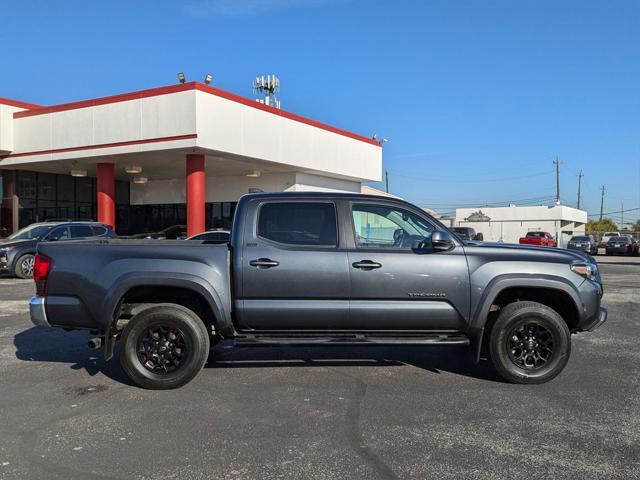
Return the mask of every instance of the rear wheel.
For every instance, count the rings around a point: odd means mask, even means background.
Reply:
[[[203,367],[208,357],[210,345],[208,332],[203,322],[194,312],[182,306],[173,304],[160,304],[141,311],[128,322],[123,331],[121,339],[120,362],[127,375],[139,386],[150,389],[173,389],[184,385],[194,378]]]
[[[34,264],[35,258],[33,254],[26,254],[17,259],[15,266],[15,273],[19,278],[26,279],[33,278]]]
[[[569,329],[564,321],[556,311],[542,304],[536,302],[523,301],[510,304],[502,309],[491,332],[490,343],[490,353],[494,367],[504,379],[513,383],[536,384],[547,382],[557,376],[567,364],[571,350]]]

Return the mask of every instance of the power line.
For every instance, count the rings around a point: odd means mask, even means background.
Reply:
[[[636,211],[640,210],[640,207],[634,207],[636,208],[625,209],[621,211],[622,210],[619,210],[597,214],[591,214],[587,216],[592,217],[594,217],[600,215],[601,219],[603,215],[612,216],[618,216],[622,213]]]
[[[451,179],[428,177],[430,178],[418,177],[412,174],[405,174],[392,171],[387,171],[388,175],[420,181],[427,181],[443,183],[476,183],[499,182],[513,180],[524,179],[549,175],[555,172],[553,171],[548,171],[525,175],[508,177],[489,179],[477,179],[471,180]]]
[[[511,204],[527,205],[530,204],[539,204],[545,202],[552,201],[556,197],[552,195],[526,198],[518,199],[514,199],[501,201],[489,202],[458,203],[441,203],[419,202],[417,205],[427,207],[436,207],[471,208],[480,207],[499,206]]]

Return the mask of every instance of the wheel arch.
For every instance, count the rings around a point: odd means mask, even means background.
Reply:
[[[507,304],[522,300],[538,302],[555,310],[563,318],[570,330],[574,329],[585,315],[585,307],[575,286],[566,279],[554,276],[538,276],[534,278],[506,275],[494,279],[486,288],[475,310],[470,327],[470,335],[474,338],[475,360],[478,364],[483,348],[483,341],[486,331],[490,330],[496,316],[491,314]]]
[[[114,282],[115,288],[107,294],[101,311],[106,315],[100,322],[104,327],[105,334],[109,336],[114,329],[123,304],[130,300],[135,300],[131,303],[174,303],[192,309],[205,323],[209,322],[215,326],[217,332],[224,336],[232,336],[235,332],[230,316],[230,312],[223,302],[219,293],[205,280],[194,276],[179,274],[172,274],[159,276],[128,274]]]

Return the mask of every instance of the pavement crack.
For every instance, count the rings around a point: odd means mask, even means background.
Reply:
[[[362,379],[335,369],[331,369],[335,372],[354,381],[355,385],[355,394],[351,396],[346,413],[347,439],[350,446],[361,459],[374,470],[379,478],[385,480],[395,480],[399,478],[389,465],[388,465],[367,445],[361,430],[361,414],[362,404],[367,391],[367,385]]]

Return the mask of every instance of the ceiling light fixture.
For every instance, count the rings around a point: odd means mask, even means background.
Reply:
[[[256,170],[252,170],[250,171],[246,171],[244,174],[245,176],[253,178],[260,177],[261,173],[260,171]]]
[[[146,184],[148,181],[147,177],[134,177],[131,181],[135,184]]]
[[[180,83],[184,83],[186,82],[186,78],[183,72],[179,72],[177,75],[178,79]]]
[[[70,171],[70,175],[73,177],[86,177],[87,175],[87,170],[81,169],[73,169]]]
[[[125,172],[128,174],[138,174],[142,172],[142,168],[141,166],[131,165],[127,165],[125,168]]]

